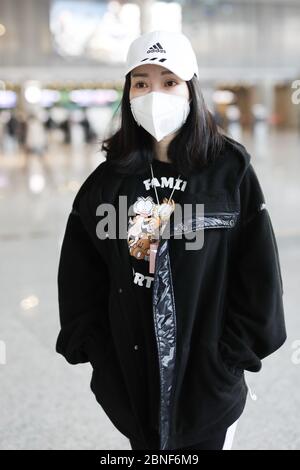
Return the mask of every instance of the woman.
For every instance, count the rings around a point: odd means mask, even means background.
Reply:
[[[91,387],[99,403],[117,429],[129,439],[132,449],[228,449],[236,423],[245,406],[247,394],[244,370],[256,372],[261,369],[263,359],[278,349],[286,339],[282,297],[283,291],[277,244],[261,187],[245,147],[220,132],[202,97],[196,57],[189,41],[182,33],[155,31],[137,37],[128,50],[120,129],[101,146],[107,157],[85,181],[75,197],[65,232],[59,264],[58,283],[61,328],[55,349],[72,364],[90,361],[93,368]]]

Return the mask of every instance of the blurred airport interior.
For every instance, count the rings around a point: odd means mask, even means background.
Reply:
[[[1,245],[0,364],[1,392],[0,449],[130,449],[127,439],[118,432],[94,400],[89,389],[90,365],[71,367],[54,352],[54,345],[59,328],[56,283],[58,258],[67,218],[75,194],[84,180],[104,158],[99,149],[101,140],[117,127],[124,80],[124,63],[129,44],[143,32],[158,29],[181,31],[189,37],[197,55],[204,99],[220,125],[231,136],[244,144],[250,153],[264,192],[277,239],[285,290],[284,294],[286,317],[289,337],[284,347],[265,361],[261,374],[249,374],[248,380],[255,389],[259,400],[248,403],[237,430],[234,449],[300,450],[300,428],[299,424],[300,354],[295,355],[300,345],[299,297],[300,233],[300,64],[299,56],[300,2],[296,0],[181,0],[175,1],[21,0],[0,0],[0,233]]]

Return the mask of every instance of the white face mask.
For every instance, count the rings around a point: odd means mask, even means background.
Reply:
[[[140,125],[146,130],[158,141],[162,140],[165,136],[178,130],[185,122],[188,116],[190,109],[190,101],[185,97],[177,95],[154,91],[141,96],[133,98],[130,101],[131,110],[134,118],[138,125]]]

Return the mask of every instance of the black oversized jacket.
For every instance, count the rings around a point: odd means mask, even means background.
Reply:
[[[143,345],[134,334],[132,311],[139,308],[133,290],[132,273],[126,239],[108,235],[104,240],[97,237],[96,228],[98,222],[97,207],[103,203],[114,203],[118,215],[118,189],[125,175],[117,172],[105,161],[94,170],[82,185],[75,198],[68,219],[61,251],[58,275],[58,288],[61,328],[57,340],[56,349],[71,364],[90,362],[93,368],[91,387],[99,403],[117,429],[130,439],[143,440],[147,449],[174,449],[190,445],[213,436],[217,431],[230,425],[238,418],[244,409],[247,393],[244,370],[256,372],[261,369],[261,360],[281,347],[286,338],[283,304],[283,289],[278,250],[266,202],[246,148],[227,136],[223,155],[201,172],[195,171],[189,177],[188,184],[180,203],[204,203],[204,217],[199,219],[195,211],[186,223],[171,226],[170,237],[160,241],[156,261],[153,286],[153,317],[158,355],[157,367],[160,379],[159,432],[155,433],[144,418],[145,398],[139,386],[143,365],[138,357]],[[204,229],[204,246],[196,250],[185,250],[185,233]]]

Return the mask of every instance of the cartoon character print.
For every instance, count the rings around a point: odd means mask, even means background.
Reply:
[[[144,197],[140,196],[134,204],[133,207],[133,212],[137,215],[129,218],[128,233],[127,237],[130,255],[138,259],[149,261],[150,249],[150,244],[152,240],[159,240],[159,235],[166,224],[169,217],[175,207],[175,202],[172,200],[168,203],[167,197],[163,199],[163,203],[159,205],[155,204],[151,196]]]

